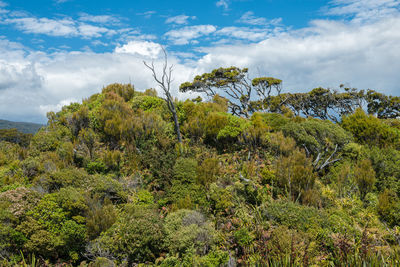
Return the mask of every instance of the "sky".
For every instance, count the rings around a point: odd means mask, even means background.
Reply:
[[[270,76],[283,80],[283,92],[304,92],[320,86],[335,89],[341,84],[362,89],[373,89],[390,95],[400,95],[400,0],[205,0],[201,1],[157,0],[114,1],[64,0],[0,0],[0,119],[46,123],[46,112],[60,110],[63,105],[80,101],[101,90],[105,86],[111,83],[132,83],[138,91],[156,87],[149,70],[144,67],[143,61],[152,62],[160,70],[163,57],[161,45],[167,50],[169,63],[174,65],[172,94],[180,99],[190,98],[194,95],[178,93],[179,83],[192,80],[194,76],[221,67],[235,66],[249,68],[251,77]]]

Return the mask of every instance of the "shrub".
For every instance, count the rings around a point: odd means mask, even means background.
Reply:
[[[207,253],[214,241],[214,230],[211,223],[207,221],[205,217],[200,212],[183,209],[169,214],[165,219],[164,227],[166,235],[165,243],[168,250],[173,256],[176,253],[184,253],[193,248],[197,254],[203,255]]]
[[[117,259],[121,262],[122,260],[127,259],[129,267],[130,266],[135,263],[139,263],[149,261],[154,262],[161,252],[163,247],[163,235],[162,222],[158,213],[152,206],[142,206],[126,205],[115,223],[106,232],[93,242],[97,242],[100,250],[107,250]],[[92,251],[91,253],[96,253],[96,251]]]

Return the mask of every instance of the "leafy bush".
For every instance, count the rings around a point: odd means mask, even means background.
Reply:
[[[185,253],[192,248],[193,248],[196,253],[203,255],[207,253],[213,243],[214,237],[214,230],[212,224],[206,220],[206,218],[200,213],[196,211],[183,209],[169,214],[165,219],[164,227],[166,235],[165,244],[169,252],[173,255],[177,253]]]
[[[127,259],[129,265],[142,262],[150,261],[154,262],[161,252],[163,247],[163,239],[164,237],[162,223],[159,213],[152,206],[142,206],[126,205],[115,223],[106,232],[93,242],[97,242],[99,246],[89,253],[97,254],[99,249],[109,251],[114,257],[120,261]]]

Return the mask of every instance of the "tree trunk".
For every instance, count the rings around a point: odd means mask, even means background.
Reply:
[[[179,143],[182,143],[182,139],[180,131],[180,127],[177,113],[173,103],[170,103],[170,105],[174,108],[170,108],[170,110],[173,116],[175,128],[175,130],[177,137]]]

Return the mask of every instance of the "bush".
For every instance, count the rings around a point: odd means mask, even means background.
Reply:
[[[37,183],[50,192],[58,191],[60,189],[67,186],[80,187],[84,185],[89,181],[89,177],[86,172],[80,169],[74,169],[70,168],[68,169],[64,169],[50,173],[45,174],[41,176]]]
[[[346,130],[351,132],[359,143],[364,144],[371,146],[377,146],[381,148],[390,147],[398,148],[400,145],[400,132],[398,129],[391,127],[372,115],[368,115],[361,109],[357,109],[355,113],[351,115],[343,117],[342,126]]]
[[[281,225],[287,226],[292,229],[297,229],[303,231],[307,231],[312,229],[329,228],[330,224],[326,213],[315,208],[303,206],[292,202],[280,201],[273,201],[264,205],[264,215],[266,219],[271,220],[276,224]]]
[[[179,253],[185,253],[192,248],[194,249],[196,253],[203,255],[207,253],[214,241],[214,230],[212,224],[206,220],[206,218],[200,213],[196,211],[183,209],[169,214],[165,219],[164,227],[166,235],[165,243],[168,250],[172,255]]]
[[[385,221],[391,226],[400,225],[400,203],[399,199],[396,194],[392,191],[388,189],[384,189],[386,190],[380,194],[378,200],[378,204],[377,209],[378,213],[384,221]]]
[[[140,263],[148,261],[153,262],[159,257],[163,247],[163,237],[164,239],[162,224],[159,213],[152,206],[142,206],[126,205],[114,225],[110,228],[100,237],[92,242],[97,242],[99,245],[99,249],[108,251],[117,259],[121,262],[122,260],[127,259],[129,267],[130,266],[135,263]],[[91,251],[91,253],[96,253],[96,251]]]
[[[178,158],[173,168],[174,174],[174,179],[177,180],[182,183],[193,183],[196,181],[197,173],[196,174],[197,166],[197,162],[195,159],[185,158]]]

